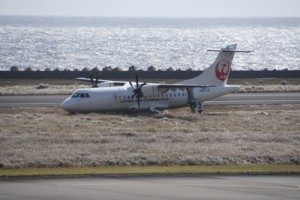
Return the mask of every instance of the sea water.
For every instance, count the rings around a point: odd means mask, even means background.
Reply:
[[[300,18],[240,18],[236,19],[186,18],[115,18],[93,17],[58,17],[0,16],[0,70],[9,70],[11,66],[16,66],[23,70],[28,67],[34,70],[57,69],[63,70],[67,69],[71,70],[97,67],[101,69],[107,66],[116,67],[122,70],[127,70],[132,65],[139,69],[147,70],[150,65],[158,69],[164,70],[171,67],[175,70],[202,70],[208,67],[214,60],[217,52],[207,52],[206,49],[218,49],[237,42],[239,50],[255,50],[248,54],[237,53],[232,66],[234,70],[281,70],[285,69],[294,70],[300,69]]]

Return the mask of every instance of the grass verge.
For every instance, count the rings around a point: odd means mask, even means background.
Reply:
[[[7,177],[30,176],[46,176],[69,175],[162,175],[197,174],[262,174],[300,174],[300,165],[205,165],[203,166],[111,166],[89,167],[61,168],[30,168],[8,169],[0,169],[0,177]]]

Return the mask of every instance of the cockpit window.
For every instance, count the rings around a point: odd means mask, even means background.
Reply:
[[[80,93],[74,93],[72,96],[72,98],[78,98],[80,95]]]
[[[74,93],[72,96],[72,98],[90,98],[90,95],[87,93]]]

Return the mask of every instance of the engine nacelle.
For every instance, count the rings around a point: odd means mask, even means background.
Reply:
[[[105,81],[107,82],[99,83],[96,85],[99,87],[115,87],[122,86],[126,83],[125,82],[113,81]]]
[[[169,90],[164,88],[163,89],[159,89],[158,86],[159,85],[152,84],[150,85],[144,85],[141,89],[142,92],[145,97],[155,96],[160,95],[166,92],[167,91]]]

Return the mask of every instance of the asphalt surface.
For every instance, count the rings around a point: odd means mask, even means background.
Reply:
[[[300,93],[239,93],[235,94],[230,94],[217,98],[212,101],[207,101],[203,104],[208,105],[239,105],[262,104],[291,104],[300,103]],[[45,95],[43,96],[0,96],[0,107],[58,107],[62,101],[68,97],[67,95]]]
[[[160,200],[171,199],[175,200],[190,199],[228,199],[233,200],[237,199],[250,200],[260,199],[269,200],[292,200],[300,198],[300,176],[197,176],[195,177],[124,177],[100,178],[40,179],[16,179],[0,181],[0,200],[34,200],[51,199],[55,200],[98,199],[138,200],[143,199],[155,199]]]

